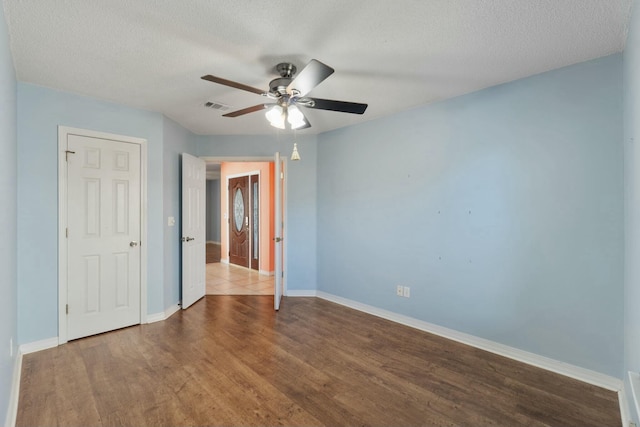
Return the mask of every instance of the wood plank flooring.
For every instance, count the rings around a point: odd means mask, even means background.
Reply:
[[[208,296],[184,312],[179,312],[164,322],[137,326],[75,341],[59,347],[24,356],[17,426],[140,426],[235,425],[346,426],[365,425],[394,426],[427,425],[450,426],[522,425],[543,426],[621,426],[619,407],[615,393],[315,298],[285,298],[279,312],[274,314],[272,296]]]

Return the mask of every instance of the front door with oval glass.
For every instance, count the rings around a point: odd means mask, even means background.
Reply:
[[[233,178],[229,179],[229,261],[234,264],[246,267],[249,267],[249,235],[248,176]]]

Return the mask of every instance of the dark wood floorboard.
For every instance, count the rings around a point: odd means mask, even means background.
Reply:
[[[621,426],[617,394],[597,387],[316,298],[285,298],[278,313],[273,312],[273,296],[209,296],[163,322],[128,328],[75,341],[59,347],[24,356],[17,426],[185,426],[198,425],[379,426],[435,425],[440,426]]]

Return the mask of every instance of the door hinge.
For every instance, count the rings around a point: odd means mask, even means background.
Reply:
[[[69,306],[70,305],[66,304],[66,313],[68,316],[69,312]]]
[[[69,236],[69,231],[67,227],[65,230],[66,238],[70,237]]]
[[[69,154],[73,154],[77,153],[75,151],[65,150],[65,155],[66,157],[65,159],[68,163],[68,156]]]

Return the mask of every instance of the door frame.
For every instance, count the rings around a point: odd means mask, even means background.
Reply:
[[[67,320],[66,311],[68,287],[67,279],[68,275],[68,258],[66,234],[67,224],[67,213],[68,209],[67,200],[68,171],[66,159],[67,139],[69,135],[75,135],[136,144],[140,145],[140,157],[141,161],[140,168],[141,179],[140,204],[141,225],[140,264],[140,324],[147,323],[147,214],[148,210],[147,203],[147,139],[76,128],[59,125],[58,130],[58,345],[67,343]]]
[[[249,222],[250,226],[248,231],[249,247],[249,251],[248,257],[249,267],[247,268],[251,269],[251,258],[253,249],[253,235],[252,231],[253,219],[251,213],[251,200],[252,192],[251,188],[250,177],[254,175],[258,175],[258,186],[261,182],[261,170],[245,172],[242,173],[227,175],[226,178],[226,188],[229,189],[230,179],[236,178],[247,177],[248,184],[247,189],[247,197],[249,201]],[[226,235],[226,241],[229,246],[230,244],[230,229],[231,221],[227,222]],[[227,198],[226,203],[227,211],[229,211],[230,195],[227,189]],[[260,199],[260,206],[262,206],[263,201]],[[221,241],[222,239],[222,229],[221,231]],[[258,265],[258,273],[260,269]],[[260,198],[262,194],[260,191]],[[229,259],[229,264],[231,264]]]
[[[261,162],[274,163],[274,158],[272,154],[271,156],[201,156],[199,157],[207,162]],[[284,201],[283,205],[284,231],[285,237],[288,232],[288,224],[289,216],[287,215],[288,209],[287,205],[289,201],[287,196],[288,184],[288,157],[284,156],[280,156],[281,160],[284,165],[284,172],[283,177],[284,179],[283,192],[282,196]],[[283,272],[283,295],[287,296],[287,289],[288,268],[289,264],[288,259],[288,239],[285,238],[282,242],[283,246],[283,261],[284,265]],[[274,177],[275,180],[279,179],[278,177]],[[228,207],[228,199],[227,201],[227,209]],[[221,234],[221,240],[223,237]]]

